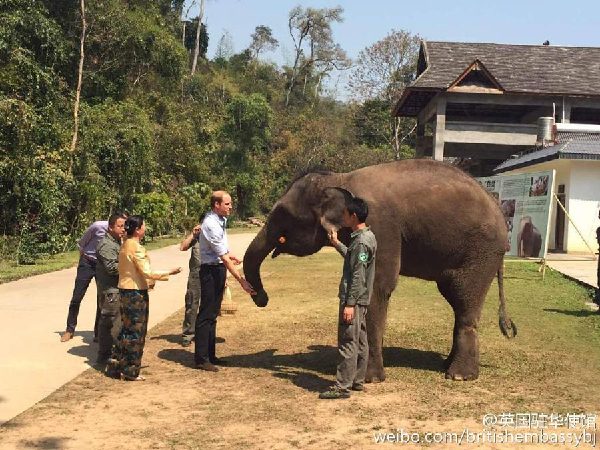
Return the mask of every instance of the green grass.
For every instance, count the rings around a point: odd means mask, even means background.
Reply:
[[[450,349],[453,320],[451,310],[433,283],[402,277],[390,303],[384,346],[385,383],[367,386],[367,391],[342,402],[322,402],[316,395],[334,381],[336,365],[337,288],[343,261],[332,249],[304,258],[282,256],[264,261],[261,274],[271,301],[266,308],[257,308],[234,282],[231,289],[239,311],[219,318],[218,354],[230,362],[216,377],[193,369],[193,351],[179,348],[182,311],[176,313],[150,331],[144,352],[143,373],[149,379],[141,385],[117,382],[92,369],[69,383],[16,419],[12,428],[0,427],[0,441],[20,442],[45,433],[69,436],[73,445],[115,448],[133,435],[139,448],[151,448],[157,444],[176,449],[213,448],[375,448],[373,433],[397,430],[459,432],[465,428],[480,430],[484,414],[519,413],[598,413],[600,398],[597,381],[600,370],[600,315],[587,311],[588,290],[550,270],[543,281],[535,263],[510,264],[506,266],[505,281],[508,310],[519,329],[516,339],[507,340],[498,329],[498,285],[492,284],[479,325],[481,364],[480,379],[470,382],[446,381],[441,364]]]
[[[597,388],[597,378],[600,371],[600,315],[587,309],[585,303],[589,301],[589,290],[553,271],[548,271],[543,281],[537,263],[508,264],[504,272],[508,312],[519,330],[516,339],[507,339],[501,334],[498,324],[498,290],[496,281],[492,284],[486,300],[479,327],[481,360],[480,379],[474,382],[455,382],[443,380],[442,362],[450,350],[453,322],[452,310],[433,283],[402,276],[390,302],[384,345],[384,360],[390,391],[401,390],[420,400],[408,413],[415,418],[432,417],[481,417],[486,413],[518,410],[574,412],[597,409],[600,404],[600,392]],[[263,270],[270,275],[264,280],[267,291],[271,290],[271,302],[273,306],[280,302],[311,302],[311,309],[303,315],[305,335],[317,337],[331,334],[335,324],[330,303],[335,301],[337,283],[342,260],[336,255],[324,253],[306,258],[288,258],[265,262]],[[286,328],[285,315],[275,327]],[[322,370],[333,370],[333,365],[329,364]],[[316,360],[317,368],[323,361]]]
[[[69,251],[40,259],[33,265],[18,265],[15,260],[0,259],[0,284],[20,279],[42,274],[64,269],[77,265],[79,258],[79,251]],[[145,245],[148,250],[156,249],[179,243],[183,237],[165,237],[159,239],[148,241]]]
[[[0,258],[0,284],[20,279],[42,274],[64,269],[77,265],[79,257],[78,251],[70,251],[39,259],[34,265],[19,265],[13,260]],[[149,250],[153,250],[180,243],[184,236],[170,236],[168,237],[163,237],[152,240],[148,239],[144,245]],[[239,227],[226,230],[231,234],[237,234],[257,232],[258,227]]]

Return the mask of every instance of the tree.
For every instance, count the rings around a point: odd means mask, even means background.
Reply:
[[[230,33],[226,29],[219,40],[215,54],[215,60],[228,60],[234,54],[234,50],[233,39]]]
[[[264,97],[258,93],[249,95],[237,94],[226,108],[227,117],[223,129],[223,133],[226,140],[225,163],[233,175],[233,188],[237,198],[237,212],[242,217],[247,217],[257,210],[257,193],[261,187],[260,173],[263,166],[261,162],[266,154],[271,136],[272,109]]]
[[[249,48],[253,54],[254,59],[258,59],[258,57],[261,51],[273,51],[278,47],[279,43],[272,35],[272,31],[270,27],[262,25],[260,25],[255,28],[255,32],[251,36],[252,41]]]
[[[305,91],[309,76],[315,71],[318,73],[317,91],[322,79],[333,69],[348,68],[349,61],[344,52],[333,40],[331,25],[335,22],[342,22],[343,7],[317,9],[313,8],[304,8],[297,6],[289,12],[288,29],[294,43],[295,52],[293,65],[289,77],[285,105],[289,106],[290,96],[300,75],[304,75],[303,94]]]
[[[72,140],[70,148],[71,159],[77,144],[79,125],[79,110],[83,76],[84,56],[84,51],[85,37],[87,28],[87,24],[85,16],[85,4],[84,0],[80,0],[81,27],[80,48],[80,55],[78,68],[77,85],[74,105],[73,110],[74,128]],[[72,158],[71,160],[70,168],[72,163]]]
[[[200,39],[202,27],[202,21],[204,13],[205,0],[200,0],[200,12],[198,18],[198,22],[197,26],[195,44],[193,58],[191,72],[192,76],[195,73],[199,54],[200,54],[200,44],[201,40]]]
[[[359,55],[349,81],[350,88],[358,100],[380,100],[386,103],[390,111],[404,88],[415,79],[420,37],[403,30],[398,31],[392,30],[386,37],[361,51]],[[401,135],[402,130],[407,128],[407,119],[393,118],[393,125],[390,131],[390,141],[398,159],[401,154],[401,146],[407,135]],[[412,123],[408,125],[410,134],[415,129]]]

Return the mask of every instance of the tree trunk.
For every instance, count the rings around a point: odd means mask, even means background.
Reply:
[[[80,41],[80,56],[78,70],[78,79],[75,99],[73,111],[74,124],[74,128],[70,151],[71,155],[69,167],[69,172],[71,171],[73,162],[73,156],[78,140],[79,116],[79,110],[82,82],[84,59],[84,47],[87,25],[85,17],[85,0],[80,0],[81,18],[82,27]]]
[[[191,71],[191,75],[195,75],[194,74],[196,70],[199,53],[200,47],[200,36],[204,11],[205,0],[201,0],[200,5],[200,10],[198,18],[198,22],[197,29],[195,45],[193,58]]]
[[[184,47],[185,49],[185,40],[186,26],[186,22],[184,21],[182,21],[183,26],[182,27],[182,44]]]
[[[395,117],[394,120],[393,141],[393,145],[395,152],[395,159],[398,160],[400,159],[400,147],[401,145],[399,139],[399,135],[400,121],[398,117]]]

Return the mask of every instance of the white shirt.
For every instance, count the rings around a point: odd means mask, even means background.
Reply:
[[[227,233],[225,229],[227,219],[218,215],[213,211],[210,211],[205,217],[201,225],[201,232],[198,239],[200,247],[200,259],[203,264],[215,264],[222,263],[221,257],[229,252]]]

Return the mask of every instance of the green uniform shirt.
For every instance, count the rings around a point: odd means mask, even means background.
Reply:
[[[114,238],[109,232],[104,237],[98,244],[96,251],[97,260],[96,271],[96,280],[100,291],[104,293],[119,293],[118,284],[119,280],[118,265],[118,257],[121,245],[121,241]]]
[[[201,263],[200,254],[200,246],[197,238],[191,241],[190,248],[191,252],[190,256],[189,265],[190,274],[194,274],[194,276],[199,276],[199,272]]]
[[[373,286],[375,270],[375,259],[377,247],[376,239],[369,227],[357,230],[351,234],[351,240],[348,247],[341,243],[336,248],[344,258],[343,275],[340,283],[339,292],[340,301],[348,306],[361,305],[365,306],[369,304]]]

